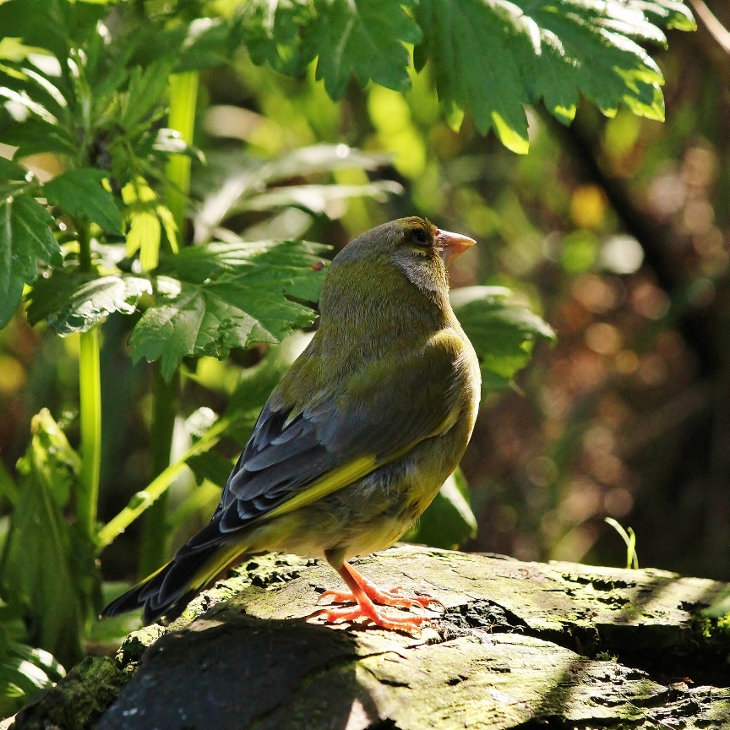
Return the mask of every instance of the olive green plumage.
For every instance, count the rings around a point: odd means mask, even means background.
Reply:
[[[165,567],[106,608],[103,615],[112,615],[143,605],[145,622],[179,613],[191,598],[226,566],[248,554],[276,549],[326,559],[339,571],[350,557],[387,548],[400,538],[426,508],[462,457],[472,431],[479,402],[480,378],[477,356],[449,306],[446,262],[474,241],[439,230],[423,219],[413,217],[394,221],[367,232],[348,244],[333,260],[321,293],[319,327],[312,340],[270,396],[259,417],[253,433],[225,487],[220,504],[208,526],[186,544]]]

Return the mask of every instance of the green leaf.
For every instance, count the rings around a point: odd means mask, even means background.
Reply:
[[[120,122],[125,129],[131,131],[149,115],[156,111],[155,117],[163,113],[163,101],[169,80],[169,76],[175,64],[175,59],[171,54],[157,59],[144,68],[136,67],[131,71],[127,98],[123,106]]]
[[[483,394],[505,388],[511,381],[515,374],[530,361],[532,344],[538,339],[555,341],[555,334],[551,327],[535,314],[522,306],[509,302],[510,291],[502,287],[489,287],[475,286],[455,290],[451,295],[451,301],[458,319],[479,356],[482,373],[482,388]]]
[[[56,655],[65,664],[70,665],[82,658],[81,633],[85,612],[72,565],[74,548],[71,530],[61,511],[68,501],[77,480],[81,464],[80,459],[45,408],[31,421],[33,437],[25,455],[17,464],[21,476],[19,499],[12,514],[11,523],[0,566],[0,589],[7,603],[22,614],[29,629],[29,642]]]
[[[306,48],[301,33],[302,29],[308,27],[317,17],[312,3],[295,0],[279,0],[275,3],[268,0],[251,0],[242,5],[242,21],[246,47],[254,63],[259,64],[269,63],[277,71],[293,76],[297,76],[303,73],[307,65],[312,59],[312,49]]]
[[[181,50],[177,57],[175,72],[180,73],[188,71],[195,71],[223,66],[230,64],[232,58],[241,41],[239,23],[235,21],[231,22],[220,18],[199,18],[188,26],[188,34],[183,42]]]
[[[8,159],[0,156],[0,178],[5,180],[22,181],[26,181],[29,176],[28,170]]]
[[[468,501],[468,486],[462,471],[458,469],[449,477],[431,504],[423,514],[416,525],[403,538],[410,542],[448,549],[456,549],[462,545],[466,539],[477,536],[477,522]]]
[[[206,479],[219,487],[224,487],[233,468],[233,462],[211,450],[202,454],[194,456],[189,458],[186,463],[194,473],[196,481],[200,484]]]
[[[13,124],[3,132],[3,143],[10,145],[17,146],[16,158],[21,158],[30,155],[45,152],[73,156],[79,153],[77,145],[62,127],[52,124],[41,119],[30,117],[25,122]]]
[[[689,8],[680,0],[632,0],[631,5],[643,11],[649,20],[656,25],[670,29],[675,29],[685,31],[693,31],[697,29],[697,25]]]
[[[106,16],[109,10],[103,4],[87,2],[69,2],[69,0],[11,0],[0,5],[0,27],[4,36],[9,37],[22,38],[24,45],[50,49],[58,59],[65,59],[72,44],[81,45],[85,41],[97,34],[97,22]]]
[[[133,313],[141,296],[153,290],[148,279],[127,275],[99,276],[91,272],[67,271],[57,271],[51,278],[39,280],[29,296],[30,302],[27,312],[28,318],[32,325],[44,320],[61,336],[88,331],[106,318],[110,313],[118,311],[124,314]]]
[[[315,0],[318,19],[310,26],[308,40],[313,54],[318,56],[316,78],[324,80],[326,90],[333,99],[341,98],[353,73],[362,87],[370,80],[392,89],[401,91],[411,87],[408,71],[409,55],[403,43],[418,43],[421,39],[421,31],[410,16],[403,10],[403,5],[412,4],[397,0]]]
[[[318,254],[326,250],[325,246],[295,241],[246,243],[217,243],[187,249],[163,261],[157,270],[156,303],[145,312],[130,337],[135,362],[144,356],[150,362],[161,358],[163,376],[169,378],[182,358],[188,355],[225,357],[232,347],[247,347],[258,342],[277,342],[293,328],[311,325],[316,315],[312,309],[288,298],[311,302],[317,301],[324,274]]]
[[[267,195],[267,187],[279,181],[343,169],[357,168],[367,170],[372,170],[390,163],[392,159],[391,155],[367,153],[344,145],[332,145],[320,144],[301,148],[266,161],[244,153],[228,152],[224,154],[213,154],[208,157],[209,165],[194,181],[197,192],[205,198],[194,218],[196,240],[201,242],[207,240],[212,232],[233,210],[244,209],[255,198]],[[382,190],[377,187],[370,192],[382,195]]]
[[[562,123],[571,122],[581,93],[589,98],[605,113],[611,115],[621,103],[639,115],[654,119],[663,119],[662,74],[639,43],[667,44],[659,26],[692,29],[691,14],[682,4],[668,0],[609,0],[599,3],[588,0],[462,0],[456,3],[445,0],[422,0],[415,7],[415,17],[424,33],[424,42],[416,48],[415,59],[417,69],[431,60],[440,98],[447,109],[471,110],[480,133],[494,129],[505,146],[519,153],[527,152],[528,142],[524,105],[542,100],[549,111]]]
[[[1,460],[0,462],[0,496],[8,500],[13,505],[17,502],[18,494],[18,488],[13,478],[7,468]]]
[[[394,181],[384,180],[362,185],[301,185],[272,188],[265,192],[240,201],[237,205],[232,206],[229,212],[234,213],[249,211],[272,211],[280,208],[297,206],[316,213],[325,213],[328,203],[334,200],[344,200],[356,197],[368,197],[384,203],[389,194],[396,195],[403,193],[403,186]]]
[[[105,171],[94,168],[80,168],[70,170],[58,176],[44,185],[43,192],[49,201],[60,206],[63,210],[78,218],[87,218],[98,225],[107,233],[122,234],[122,217],[112,194],[103,187],[102,181],[109,176]]]
[[[9,640],[3,635],[0,641],[0,714],[5,717],[13,714],[38,690],[48,688],[65,676],[65,671],[62,665],[47,651]]]
[[[244,37],[253,61],[259,64],[267,62],[279,71],[293,75],[300,75],[312,59],[317,56],[317,79],[323,79],[327,91],[334,100],[343,95],[352,76],[363,86],[370,80],[398,91],[411,87],[408,73],[409,55],[404,43],[419,43],[422,33],[404,7],[413,5],[412,0],[291,0],[253,0],[245,5],[242,15]]]
[[[5,326],[15,311],[20,301],[24,284],[33,284],[37,275],[37,259],[44,264],[60,265],[62,261],[60,248],[50,230],[52,219],[49,213],[29,194],[22,194],[0,202],[0,328]]]

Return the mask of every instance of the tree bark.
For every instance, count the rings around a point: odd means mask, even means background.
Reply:
[[[711,580],[687,578],[659,570],[624,570],[563,563],[542,564],[409,546],[401,546],[357,562],[358,568],[380,585],[401,585],[405,591],[423,591],[439,599],[445,607],[419,637],[362,626],[325,626],[306,619],[323,589],[341,588],[338,576],[326,566],[289,556],[270,555],[253,558],[232,577],[198,597],[179,620],[164,630],[157,625],[129,635],[117,656],[118,672],[132,677],[98,720],[73,727],[96,727],[100,730],[202,730],[206,728],[248,730],[385,730],[549,728],[730,728],[730,633],[724,623],[703,618],[700,612],[728,586]],[[18,715],[14,728],[50,728],[54,717],[43,714],[44,698]]]

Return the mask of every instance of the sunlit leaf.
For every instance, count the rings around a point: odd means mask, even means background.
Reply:
[[[37,691],[51,686],[65,676],[64,667],[47,651],[9,640],[3,635],[0,639],[0,714],[7,716],[12,714]]]
[[[272,211],[282,207],[297,206],[316,213],[321,213],[326,210],[328,202],[335,200],[344,200],[356,197],[369,197],[384,203],[389,194],[399,194],[403,193],[403,188],[399,183],[385,180],[363,185],[304,185],[273,188],[266,192],[241,201],[231,208],[231,212],[252,211]]]
[[[318,14],[317,21],[311,25],[308,41],[312,50],[318,57],[316,74],[318,79],[323,79],[327,91],[333,99],[339,99],[344,93],[351,76],[355,75],[362,87],[370,80],[395,90],[404,90],[410,87],[410,78],[406,69],[410,58],[403,43],[418,43],[421,39],[421,31],[402,7],[411,3],[400,0],[369,0],[358,2],[346,0],[314,0]]]
[[[293,328],[310,325],[316,315],[312,309],[288,298],[311,302],[317,301],[323,277],[322,260],[317,256],[327,247],[295,241],[279,242],[237,243],[218,243],[187,249],[164,260],[157,271],[156,302],[145,313],[135,328],[130,339],[134,359],[161,360],[163,374],[169,378],[180,359],[188,355],[224,357],[233,347],[246,347],[256,342],[277,342]]]
[[[149,279],[128,275],[117,275],[99,276],[91,272],[67,271],[57,271],[51,278],[39,280],[29,296],[30,304],[27,312],[29,321],[34,324],[44,320],[61,336],[87,331],[106,318],[111,312],[133,313],[141,296],[146,293],[151,293],[152,288]]]
[[[59,265],[62,261],[60,248],[50,230],[52,219],[49,213],[31,196],[26,193],[0,201],[0,327],[5,326],[20,302],[24,284],[33,284],[37,275],[37,263]]]
[[[451,3],[440,0],[424,0],[416,7],[416,17],[426,36],[425,43],[417,49],[417,63],[421,65],[428,59],[432,61],[440,97],[443,101],[471,111],[481,133],[493,127],[505,145],[517,152],[527,152],[527,126],[523,105],[543,99],[548,110],[563,123],[572,121],[581,92],[609,115],[622,103],[639,115],[655,119],[663,118],[662,74],[638,42],[665,44],[665,35],[642,11],[648,3],[628,3],[611,0],[600,4],[584,0],[567,0],[559,5],[553,0],[498,0],[488,3],[473,0]],[[655,12],[651,20],[663,21]]]
[[[357,168],[372,170],[392,162],[391,155],[380,153],[368,153],[342,145],[328,145],[322,144],[301,148],[266,161],[243,152],[210,155],[208,169],[196,180],[204,199],[194,218],[196,241],[207,241],[213,231],[233,210],[244,209],[251,199],[267,195],[267,186],[272,186],[279,181],[343,169]],[[371,192],[382,195],[381,189],[376,188]],[[273,208],[278,205],[277,199],[272,199]],[[258,209],[265,207],[261,203]]]

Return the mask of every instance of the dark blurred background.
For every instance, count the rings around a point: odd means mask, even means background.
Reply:
[[[444,122],[428,73],[415,77],[413,91],[404,96],[374,85],[363,91],[353,83],[344,101],[335,105],[312,77],[294,82],[242,59],[232,69],[204,73],[195,142],[211,160],[231,149],[265,157],[322,141],[394,154],[393,163],[369,177],[401,182],[405,193],[378,199],[323,199],[319,210],[295,205],[264,222],[255,211],[241,211],[238,229],[318,240],[339,246],[366,228],[402,215],[425,214],[439,226],[474,236],[480,244],[462,257],[452,273],[452,286],[483,284],[508,286],[555,328],[559,339],[554,349],[542,343],[511,389],[486,400],[464,466],[480,531],[465,549],[504,553],[527,560],[561,559],[623,566],[625,545],[604,519],[607,515],[635,528],[640,565],[730,580],[730,245],[730,42],[701,23],[698,33],[670,33],[668,51],[651,51],[665,74],[666,123],[642,120],[623,109],[611,120],[584,104],[570,129],[529,108],[531,151],[523,158],[504,149],[493,136],[481,138],[467,116],[458,134]],[[30,417],[45,405],[57,416],[67,411],[73,437],[78,342],[37,331],[18,316],[0,337],[0,454],[5,469],[11,469],[27,445]],[[146,365],[132,366],[127,351],[128,323],[113,316],[105,329],[102,362],[105,397],[101,519],[112,517],[147,481],[147,436],[151,371]],[[262,355],[257,351],[235,353],[227,363],[204,359],[183,397],[192,410],[203,403],[220,412],[241,369]],[[128,577],[134,571],[135,533],[134,527],[104,555],[108,577]],[[180,535],[206,521],[213,493],[173,519]],[[366,184],[366,172],[350,170],[333,174],[339,184]],[[730,8],[724,0],[707,1],[718,20],[730,28]],[[182,496],[191,484],[175,487]]]

